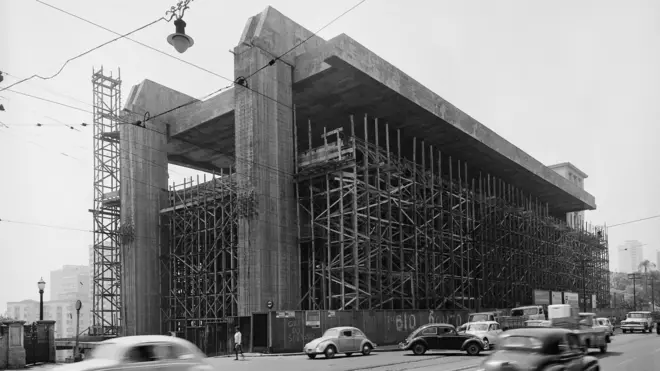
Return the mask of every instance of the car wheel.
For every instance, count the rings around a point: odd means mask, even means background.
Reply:
[[[365,344],[362,349],[362,354],[366,356],[370,354],[372,350],[372,348],[370,344]]]
[[[488,338],[484,338],[483,340],[484,344],[484,350],[489,350],[490,348],[490,346]]]
[[[599,347],[601,353],[606,353],[608,348],[607,344],[603,345]]]
[[[311,359],[315,359],[316,358],[316,354],[308,354],[307,356]]]
[[[336,350],[334,346],[331,345],[327,347],[324,352],[325,357],[329,359],[329,358],[333,358],[336,352]]]
[[[412,350],[415,355],[423,355],[426,351],[427,350],[425,345],[421,343],[418,343],[414,345]]]
[[[475,356],[479,354],[481,349],[480,348],[476,343],[472,343],[468,345],[466,349],[467,354],[471,356]]]
[[[346,353],[344,354],[348,357],[351,357],[353,353]]]

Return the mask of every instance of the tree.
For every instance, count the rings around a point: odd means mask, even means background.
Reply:
[[[3,315],[0,315],[0,322],[4,321],[13,320],[13,318]]]

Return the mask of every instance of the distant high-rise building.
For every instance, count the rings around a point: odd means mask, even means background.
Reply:
[[[659,270],[660,268],[660,251],[657,251],[656,254],[656,266]]]
[[[633,272],[638,272],[639,264],[644,260],[643,251],[643,245],[641,242],[634,240],[625,241],[625,242],[617,247],[618,257],[620,271],[628,273]]]
[[[569,162],[565,162],[559,164],[547,166],[580,188],[584,190],[584,180],[589,176]],[[566,220],[568,225],[574,228],[578,228],[584,224],[585,218],[585,211],[577,211],[577,212],[566,213]]]
[[[90,274],[90,270],[89,266],[79,265],[64,265],[60,270],[51,271],[49,287],[50,295],[50,300],[74,300],[89,301]]]

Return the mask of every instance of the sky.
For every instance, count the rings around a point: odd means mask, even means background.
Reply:
[[[369,0],[319,33],[326,40],[344,32],[546,165],[569,161],[589,175],[584,187],[596,198],[598,209],[587,213],[587,219],[594,224],[616,224],[660,214],[660,150],[657,145],[660,132],[660,2],[649,0],[548,1],[508,0],[491,1],[445,0]],[[88,264],[92,237],[93,175],[92,128],[79,125],[91,121],[92,87],[91,72],[103,66],[106,71],[121,71],[123,98],[127,97],[131,87],[146,78],[198,98],[227,85],[227,81],[126,40],[119,40],[68,63],[61,73],[49,80],[34,79],[11,89],[81,108],[76,110],[7,91],[0,92],[0,102],[6,110],[0,113],[0,236],[0,314],[6,307],[6,302],[38,298],[37,281],[65,264]],[[185,54],[177,54],[165,39],[175,28],[163,20],[138,32],[130,37],[229,78],[233,77],[233,56],[228,52],[236,46],[247,19],[270,5],[314,32],[357,3],[353,0],[268,0],[221,1],[194,0],[185,14],[186,31],[196,42]],[[6,74],[0,88],[32,74],[54,75],[67,59],[117,37],[113,34],[31,0],[0,0],[0,70]],[[128,1],[46,0],[46,2],[122,34],[158,19],[175,1],[154,0]],[[629,239],[644,242],[646,257],[655,261],[655,250],[660,248],[660,218],[615,227],[609,230],[611,269],[618,269],[616,246]],[[198,172],[170,165],[170,182],[177,182]]]

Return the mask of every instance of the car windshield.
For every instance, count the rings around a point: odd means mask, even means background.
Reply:
[[[537,338],[529,336],[509,336],[499,340],[498,348],[502,349],[517,350],[537,350],[541,349],[542,345],[542,341]]]
[[[475,314],[470,316],[470,322],[474,322],[485,321],[489,320],[489,314]]]
[[[98,346],[93,349],[88,359],[106,359],[111,360],[116,359],[120,348],[117,344],[111,343],[106,343]]]
[[[338,330],[336,329],[328,329],[323,335],[323,337],[337,337],[338,335]]]
[[[511,312],[511,316],[519,316],[530,315],[534,315],[538,314],[538,309],[536,308],[521,308],[517,309],[513,309]]]
[[[489,326],[488,324],[471,324],[467,327],[467,331],[487,331]]]
[[[650,317],[650,314],[642,313],[628,313],[627,317],[630,318],[645,318]]]

